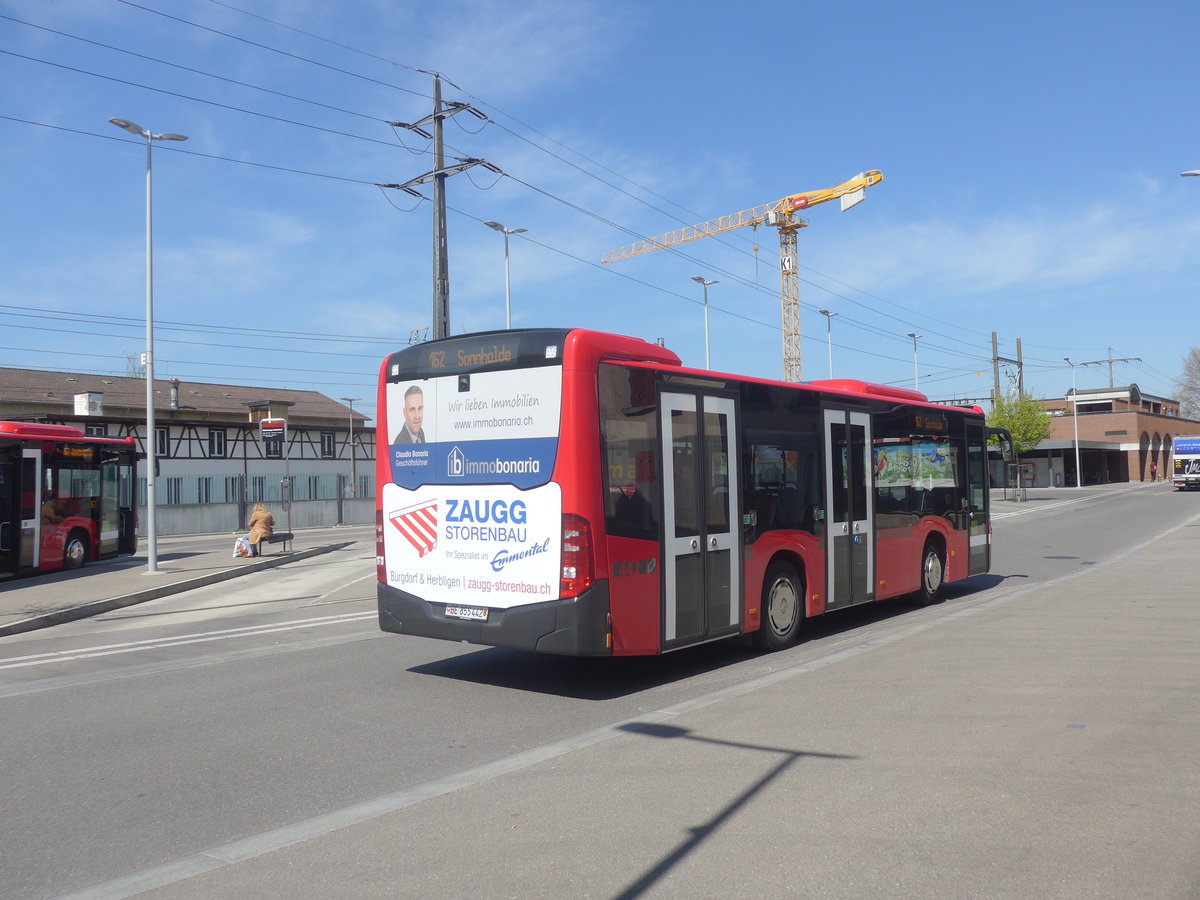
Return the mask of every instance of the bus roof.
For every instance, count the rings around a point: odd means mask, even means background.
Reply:
[[[125,445],[131,446],[135,443],[132,437],[118,438],[110,438],[91,435],[87,435],[79,429],[71,426],[35,423],[0,421],[0,439],[9,438],[19,440],[66,441]]]
[[[958,406],[932,402],[925,394],[909,389],[872,383],[854,379],[815,380],[808,382],[785,382],[780,380],[680,366],[677,370],[681,375],[701,377],[712,379],[731,379],[742,382],[777,385],[789,388],[828,394],[840,394],[857,399],[873,399],[926,407],[941,410],[952,410],[962,413],[986,416],[984,410],[978,406]],[[662,368],[662,363],[631,361],[627,365],[649,368]]]
[[[685,366],[677,354],[660,344],[629,336],[578,328],[531,328],[457,335],[408,347],[390,354],[382,364],[383,379],[388,382],[414,377],[418,378],[503,368],[516,368],[545,363],[559,357],[546,352],[554,345],[565,350],[569,344],[578,363],[588,370],[603,361],[620,361],[630,365],[673,370],[686,375],[780,385],[806,390],[953,410],[971,414],[985,415],[979,406],[957,406],[934,403],[920,391],[850,379],[817,380],[795,383],[728,372],[719,372]],[[430,356],[437,356],[436,364],[431,364]],[[447,350],[458,351],[453,356]]]

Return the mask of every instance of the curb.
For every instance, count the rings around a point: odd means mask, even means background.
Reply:
[[[162,585],[129,594],[96,601],[28,618],[0,626],[0,637],[15,635],[98,615],[102,613],[225,581],[251,573],[276,567],[342,549],[358,542],[352,540],[263,559],[251,565],[234,567],[206,575]]]

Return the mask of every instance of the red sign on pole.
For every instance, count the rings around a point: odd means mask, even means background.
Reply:
[[[283,418],[265,418],[260,421],[260,434],[263,441],[274,440],[282,441],[286,438],[287,421]]]

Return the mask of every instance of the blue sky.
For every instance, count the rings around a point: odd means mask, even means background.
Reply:
[[[0,0],[0,158],[3,170],[0,311],[0,365],[123,374],[143,350],[145,301],[145,143],[106,123],[113,116],[191,139],[154,148],[156,375],[160,377],[318,390],[373,415],[378,361],[431,323],[431,204],[373,185],[409,181],[433,168],[427,140],[385,124],[430,114],[433,69],[444,74],[443,98],[471,103],[491,121],[460,114],[446,124],[447,157],[487,158],[504,176],[478,167],[448,179],[451,326],[455,334],[504,326],[503,240],[484,220],[529,231],[510,240],[514,327],[581,326],[665,340],[690,365],[705,361],[700,275],[709,279],[712,368],[767,377],[782,376],[777,233],[747,228],[601,267],[606,250],[881,169],[885,178],[856,209],[814,206],[799,237],[804,378],[828,376],[826,321],[816,310],[831,310],[834,376],[912,386],[915,331],[922,390],[937,399],[986,397],[992,386],[991,331],[1009,358],[1021,338],[1029,390],[1059,397],[1070,387],[1072,361],[1141,357],[1112,367],[1115,382],[1169,397],[1187,348],[1200,342],[1187,316],[1200,282],[1200,180],[1178,176],[1199,166],[1200,5],[1187,2],[834,3],[796,2],[546,2],[362,0]],[[1108,384],[1108,366],[1076,369],[1080,389]]]

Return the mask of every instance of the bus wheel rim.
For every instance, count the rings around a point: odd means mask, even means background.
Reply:
[[[772,586],[767,612],[769,622],[773,631],[778,634],[786,634],[791,627],[796,615],[797,607],[797,598],[793,587],[789,580],[780,578]]]
[[[925,563],[925,585],[927,590],[931,593],[935,591],[940,587],[943,577],[943,571],[940,556],[934,551],[930,551],[927,555]]]

